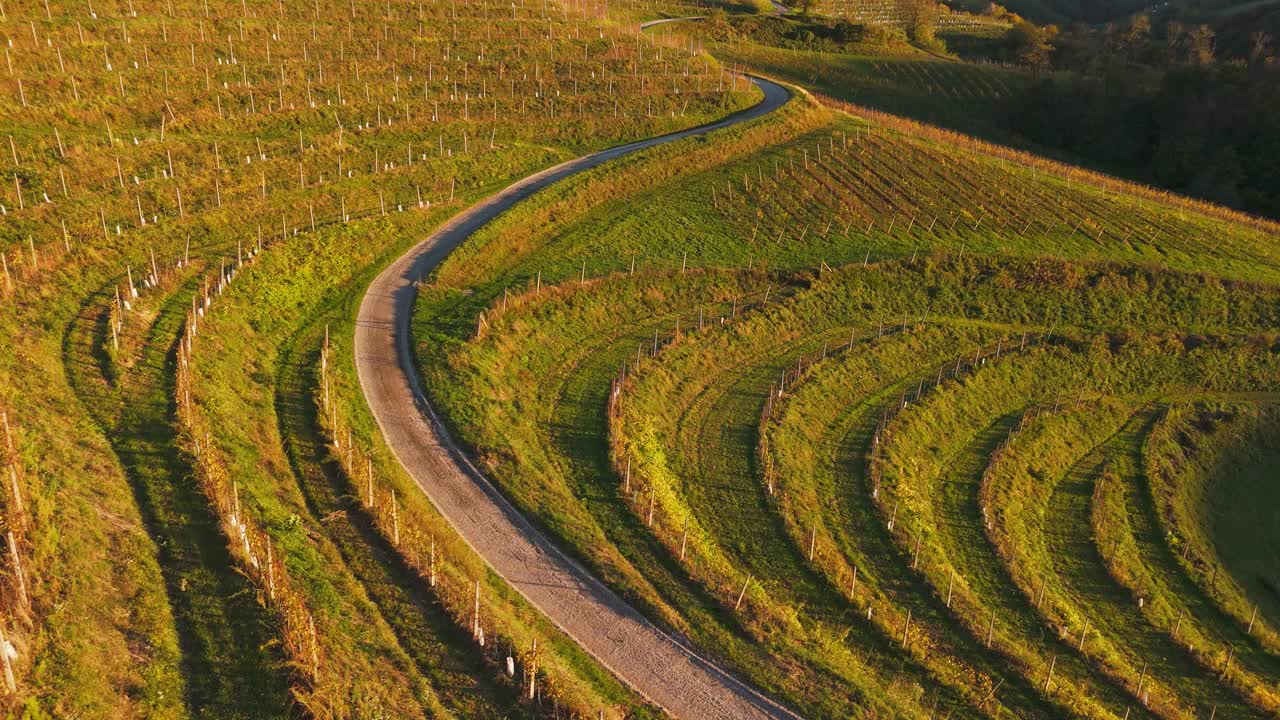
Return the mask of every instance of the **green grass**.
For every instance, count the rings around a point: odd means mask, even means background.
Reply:
[[[979,478],[983,476],[984,498],[983,507],[994,514],[988,517],[994,525],[992,537],[1022,590],[1029,597],[1035,597],[1038,607],[1045,578],[1062,578],[1090,598],[1089,604],[1095,605],[1110,597],[1109,602],[1116,602],[1117,593],[1089,595],[1107,583],[1099,583],[1099,577],[1106,577],[1100,561],[1083,562],[1088,556],[1080,553],[1076,546],[1088,543],[1088,509],[1078,510],[1061,521],[1059,532],[1085,532],[1083,537],[1063,538],[1061,543],[1038,547],[1035,539],[1044,535],[1034,524],[1039,518],[1056,517],[1072,508],[1068,503],[1055,514],[1052,504],[1045,510],[1025,503],[1044,487],[1043,480],[1020,490],[1009,482],[1055,477],[1060,474],[1073,454],[1064,448],[1037,447],[1034,456],[1042,465],[1021,471],[1017,458],[1020,443],[1015,443],[1006,451],[1002,451],[985,471],[982,462],[970,471],[974,489]],[[989,390],[977,385],[955,391],[966,395],[930,401],[938,407],[934,415],[908,409],[902,429],[894,433],[911,439],[905,446],[895,446],[891,435],[886,458],[885,473],[906,508],[920,513],[925,528],[944,537],[942,552],[948,558],[972,553],[975,543],[981,545],[982,531],[966,540],[958,536],[950,543],[944,539],[954,536],[956,525],[947,514],[938,515],[924,499],[934,494],[928,488],[927,479],[934,476],[959,478],[955,458],[946,461],[950,475],[939,474],[943,457],[935,446],[918,444],[946,437],[948,445],[958,448],[955,437],[969,437],[956,424],[962,407],[971,413],[964,423],[973,423],[973,413],[979,407],[983,408],[981,417],[1000,418],[1002,413],[1013,410],[1037,396],[1043,397],[1046,390],[1032,382],[1037,378],[1054,378],[1057,383],[1067,380],[1082,387],[1110,387],[1112,392],[1121,392],[1121,383],[1128,384],[1123,374],[1108,370],[1100,374],[1105,369],[1094,359],[1092,368],[1082,377],[1068,364],[1060,367],[1050,364],[1039,368],[1033,363],[1016,363],[1016,370],[1023,378],[996,395],[994,390],[1008,384],[1013,378],[1003,379]],[[1216,388],[1225,380],[1216,373],[1215,365],[1223,362],[1235,363],[1234,351],[1228,351],[1216,359],[1212,350],[1188,358],[1174,367],[1188,374],[1174,382],[1206,382]],[[1207,667],[1202,673],[1188,669],[1189,661],[1184,660],[1182,665],[1174,664],[1169,671],[1174,676],[1189,674],[1201,683],[1198,690],[1186,685],[1179,688],[1179,694],[1203,703],[1206,708],[1212,703],[1229,704],[1229,699],[1214,695],[1218,686],[1216,680],[1209,680]],[[1176,657],[1180,652],[1141,650],[1143,643],[1161,634],[1141,633],[1131,622],[1126,632],[1116,631],[1125,636],[1124,646],[1138,648],[1139,657]],[[1041,609],[1050,621],[1064,627],[1077,627],[1080,623],[1053,605],[1051,593]],[[986,447],[978,456],[991,454],[1003,433],[982,442],[982,433],[973,437],[968,448]],[[1115,623],[1117,617],[1133,620],[1138,615],[1120,615],[1118,606],[1099,610],[1096,614]],[[1050,558],[1059,556],[1075,563],[1057,567],[1056,572],[1046,572]],[[1121,353],[1115,361],[1121,373],[1133,371],[1137,366],[1125,371],[1124,367],[1131,363]],[[1263,381],[1262,376],[1241,377],[1241,384],[1247,387]],[[1169,371],[1169,367],[1148,360],[1143,363],[1153,371]],[[1112,673],[1123,676],[1125,667],[1130,661],[1113,663]],[[943,508],[952,507],[946,500],[953,495],[944,490],[941,494]],[[1059,430],[1051,437],[1060,441],[1071,436]],[[960,569],[960,575],[966,577],[977,573],[976,568],[966,572]],[[1261,359],[1258,370],[1265,373],[1266,361]],[[1141,352],[1141,343],[1126,353]],[[1007,465],[1010,454],[1014,457],[1012,469]],[[1007,367],[1004,374],[1012,375],[1015,368]],[[1064,503],[1071,495],[1057,495]],[[981,528],[981,522],[971,522],[970,526]],[[1012,362],[985,373],[992,374]],[[1004,422],[1009,423],[1010,415],[1003,415]],[[976,511],[977,504],[965,502]],[[1096,344],[1091,354],[1099,355]],[[922,458],[937,458],[922,462]]]
[[[1274,380],[1275,226],[867,111],[845,116],[801,96],[774,116],[637,154],[541,192],[471,238],[423,286],[414,326],[424,378],[453,429],[518,506],[646,614],[808,716],[1121,716],[1138,657],[1157,656],[1146,676],[1160,701],[1134,713],[1176,717],[1175,701],[1236,716],[1274,707],[1276,613],[1271,421],[1253,415]],[[5,633],[16,645],[19,694],[2,712],[31,717],[529,716],[657,714],[488,570],[440,518],[383,445],[360,398],[350,353],[354,305],[374,271],[463,206],[518,177],[587,151],[721,117],[758,96],[672,28],[640,36],[631,20],[689,9],[665,3],[597,7],[190,3],[9,6],[11,72],[0,80],[0,124],[14,145],[2,162],[0,401],[16,434],[12,457],[26,513],[8,487],[1,496],[33,598],[30,617],[16,609],[7,558]],[[1020,72],[941,61],[899,47],[892,59],[724,43],[712,51],[834,97],[1001,139],[998,104],[1030,80]],[[250,528],[270,537],[322,651],[319,673],[296,648],[308,629],[270,600],[233,543],[224,500],[208,497],[211,467],[233,479]],[[213,271],[262,241],[267,245],[201,319],[192,375],[179,374],[174,350],[190,306]],[[359,472],[330,450],[344,428],[371,460],[380,489],[394,489],[409,540],[390,541],[384,508],[363,503]],[[1163,403],[1230,398],[1231,421],[1198,411],[1101,439],[1153,390]],[[316,356],[329,327],[336,429],[316,417]],[[1043,414],[1006,444],[1027,411],[1082,383],[1101,403]],[[504,672],[507,652],[525,669],[535,640],[546,691],[533,704]],[[1055,622],[1103,615],[1091,653],[1053,638]],[[467,592],[480,578],[491,642],[479,651],[467,631]],[[1004,477],[996,527],[981,524],[983,477]],[[1051,607],[1034,608],[1030,568],[1055,571]],[[423,580],[422,551],[432,539],[445,557],[439,586]],[[176,382],[190,378],[195,407],[185,424],[174,419]],[[1002,614],[994,649],[982,637],[991,608]],[[914,569],[913,532],[929,530],[924,559]],[[1121,613],[1133,591],[1154,596],[1140,612]],[[1213,665],[1229,645],[1234,665],[1218,682]],[[635,453],[631,494],[624,492],[625,452]],[[1041,691],[1046,660],[1057,663],[1052,693]],[[844,585],[854,566],[864,573],[852,600]],[[1108,556],[1091,523],[1119,541]],[[948,566],[963,570],[952,604]],[[1192,615],[1174,637],[1169,618]]]
[[[751,43],[708,43],[713,53],[725,62],[743,64],[769,76],[797,83],[824,95],[999,142],[1025,144],[1009,129],[1006,116],[1009,101],[1031,85],[1034,79],[1029,73],[1015,68],[959,62],[930,56],[871,48],[864,52],[827,52],[803,49],[786,49]]]
[[[455,623],[469,622],[471,579],[484,577],[486,611],[492,611],[501,634],[497,640],[514,644],[517,658],[528,659],[528,648],[536,642],[541,678],[539,685],[543,704],[553,697],[582,713],[600,704],[631,717],[649,717],[652,711],[534,609],[507,584],[487,570],[483,562],[416,491],[412,479],[407,476],[381,441],[375,422],[363,404],[358,402],[358,384],[350,350],[352,325],[338,324],[332,338],[338,351],[333,352],[333,391],[336,397],[346,399],[346,410],[339,413],[340,423],[353,433],[358,447],[368,450],[380,482],[392,485],[402,499],[401,522],[416,526],[420,545],[429,535],[439,547],[442,560],[441,574],[453,589],[436,596],[436,601],[446,606]],[[355,313],[357,297],[352,296],[337,319],[350,319]],[[347,476],[349,494],[363,494],[363,487]],[[419,563],[425,555],[425,546],[414,557]],[[384,526],[379,528],[383,542],[389,541]],[[544,714],[549,708],[540,704],[539,711]]]
[[[871,124],[839,118],[796,103],[777,121],[729,132],[714,156],[690,142],[674,168],[663,149],[586,174],[525,202],[470,239],[425,284],[414,321],[423,376],[452,428],[509,496],[625,596],[785,701],[816,716],[848,714],[815,690],[828,662],[844,668],[830,675],[856,704],[927,713],[933,703],[996,715],[1012,711],[1119,718],[1134,701],[1126,670],[1073,652],[1017,588],[1000,555],[989,548],[977,511],[978,485],[992,451],[1021,416],[1017,408],[968,446],[944,497],[950,515],[969,527],[953,544],[976,574],[954,612],[945,606],[946,578],[940,569],[890,572],[876,567],[910,558],[910,542],[884,533],[859,599],[842,601],[849,566],[808,565],[805,520],[795,517],[792,497],[773,507],[756,461],[757,427],[770,385],[799,358],[868,331],[868,314],[894,323],[947,311],[970,323],[1003,325],[1009,344],[1027,329],[1087,327],[1124,336],[1136,325],[1158,332],[1234,334],[1273,323],[1270,288],[1161,271],[1167,267],[1255,280],[1274,276],[1262,235],[1237,224],[1226,241],[1216,212],[1087,175],[1056,175],[1055,167],[1016,154],[947,147],[944,139],[873,115]],[[674,326],[668,304],[657,310],[624,278],[633,265],[666,295],[684,267],[768,269],[802,298],[789,313],[801,330],[762,312],[667,345]],[[621,416],[608,424],[631,449],[633,492],[625,493],[626,460],[602,458],[608,387],[639,358],[641,390],[626,386]],[[938,370],[909,363],[907,377],[865,390],[879,401],[851,414],[865,434],[841,438],[842,446],[870,447],[865,431],[895,386],[903,394]],[[924,254],[927,260],[862,274],[860,291],[849,297],[839,283],[856,272],[788,274],[787,270]],[[928,258],[939,247],[963,256],[1003,254],[1030,258],[1006,265]],[[780,687],[743,641],[762,645],[793,679]],[[993,607],[1002,616],[995,649],[986,650],[983,633]],[[912,652],[897,649],[906,606],[913,610]],[[1030,259],[1047,256],[1116,263],[1084,266]],[[1049,661],[1055,662],[1054,693],[1041,691]],[[733,611],[747,572],[753,576],[743,607]],[[881,499],[878,518],[863,513],[861,523],[883,523],[889,510]],[[1209,373],[1245,362],[1229,352]],[[656,322],[661,348],[656,361],[633,356],[651,354]],[[874,622],[854,621],[874,599]],[[851,548],[870,542],[862,532],[845,543]],[[714,293],[691,305],[724,304]],[[687,560],[679,559],[688,517]],[[579,276],[603,278],[575,288]],[[844,659],[852,649],[865,665]]]
[[[1132,409],[1121,402],[1086,410],[1082,417],[1074,412],[1033,425],[1025,440],[1020,440],[1010,464],[1028,463],[1027,477],[1061,478],[1055,484],[1007,489],[1007,496],[1023,498],[1021,507],[994,499],[997,533],[1004,548],[1014,545],[1010,538],[1020,538],[1019,560],[1025,576],[1024,589],[1035,593],[1034,576],[1045,586],[1043,607],[1068,636],[1085,634],[1085,651],[1118,669],[1149,664],[1143,692],[1152,708],[1162,704],[1192,716],[1216,706],[1237,716],[1255,714],[1231,693],[1239,688],[1219,683],[1212,664],[1195,654],[1185,652],[1158,626],[1153,626],[1138,605],[1138,597],[1111,579],[1089,521],[1094,485],[1104,466],[1108,473],[1126,479],[1151,418],[1148,412],[1130,416]],[[1007,465],[991,480],[992,488],[1007,487]],[[1053,525],[1038,532],[1031,526],[1039,518],[1053,519]]]
[[[911,556],[901,551],[868,499],[873,495],[866,462],[884,407],[902,395],[912,393],[929,378],[928,366],[950,365],[956,354],[971,356],[970,344],[981,340],[981,333],[966,333],[957,328],[938,327],[889,337],[868,347],[852,345],[833,361],[813,365],[772,408],[759,451],[767,472],[771,469],[787,501],[778,508],[787,522],[792,543],[804,549],[812,541],[816,561],[837,586],[853,589],[853,600],[859,607],[870,605],[890,609],[910,606],[931,655],[941,653],[965,660],[986,677],[979,698],[999,693],[999,702],[1018,712],[1051,713],[1029,681],[1006,670],[1011,656],[987,649],[980,639],[985,628],[966,623],[965,613],[951,613],[950,598],[935,594],[923,579],[907,570]]]
[[[926,414],[935,403],[950,414],[960,410],[950,398],[962,393],[992,373],[1012,368],[1036,375],[1035,358],[1053,350],[1031,349],[1027,359],[1009,353],[996,364],[973,370],[972,377],[953,384],[945,381],[950,367],[943,372],[944,384],[904,409],[879,432],[883,447],[870,459],[881,517],[892,518],[896,540],[937,591],[953,595],[953,603],[979,637],[1019,659],[1024,677],[1047,695],[1068,706],[1072,713],[1094,716],[1119,715],[1120,699],[1112,681],[1047,638],[1036,609],[1019,593],[1010,572],[988,540],[979,501],[988,462],[1022,420],[1024,406],[990,394],[983,397],[981,414],[968,407],[970,416],[957,426],[955,416],[933,417]],[[932,439],[927,451],[912,458],[911,485],[897,482],[903,445],[913,440],[917,422]],[[1051,683],[1047,674],[1049,664],[1054,664],[1057,680]]]
[[[83,357],[67,357],[67,364],[78,368],[71,378],[88,410],[110,440],[135,496],[148,534],[154,539],[176,628],[179,654],[175,667],[167,668],[165,685],[146,691],[160,701],[164,694],[186,705],[193,714],[211,713],[228,717],[248,717],[263,709],[276,714],[286,712],[287,685],[281,659],[271,647],[271,624],[256,603],[250,586],[236,573],[209,505],[192,480],[193,469],[178,450],[172,401],[174,346],[193,287],[189,283],[157,309],[155,321],[146,331],[146,340],[127,377],[116,383],[108,383],[109,370]],[[68,348],[81,348],[102,342],[96,322],[87,327],[76,325],[70,330]]]
[[[212,357],[214,365],[197,364],[199,401],[224,427],[243,426],[246,432],[231,435],[228,453],[243,459],[237,473],[246,502],[259,502],[271,525],[295,523],[269,520],[273,516],[305,517],[314,537],[331,538],[334,557],[314,558],[299,550],[300,568],[321,613],[339,622],[329,649],[338,668],[376,659],[347,658],[340,637],[350,635],[349,645],[381,648],[391,665],[378,671],[377,665],[334,681],[336,688],[350,682],[353,692],[377,698],[400,685],[407,685],[431,715],[435,706],[460,717],[531,712],[517,704],[515,690],[497,681],[499,660],[484,660],[472,650],[467,634],[370,522],[351,497],[358,492],[330,459],[314,415],[315,370],[324,321],[334,323],[334,339],[349,342],[350,324],[358,292],[376,267],[421,232],[421,224],[437,222],[439,216],[393,216],[373,237],[367,225],[362,232],[324,232],[308,242],[296,242],[269,251],[222,300],[216,314],[206,319],[203,357]],[[592,663],[561,639],[545,651],[553,668],[567,657],[578,666],[571,670],[589,684],[582,703],[592,706],[590,682],[602,683]],[[528,608],[511,598],[498,578],[489,578],[492,591],[503,597],[497,612],[525,626],[522,636],[550,633],[545,621],[531,623]],[[452,534],[403,479],[398,492],[407,502],[403,512],[428,513],[441,539]],[[462,576],[479,572],[477,563],[455,538],[448,543],[449,555],[467,557]],[[636,702],[606,680],[605,693],[625,703]],[[346,399],[359,397],[352,382],[338,394]],[[281,489],[299,485],[302,494],[283,498]],[[380,472],[396,466],[388,456],[378,462]],[[267,316],[253,310],[266,304],[277,311]],[[245,356],[257,358],[260,367],[244,366]],[[281,282],[283,268],[290,268],[288,284]],[[252,465],[259,458],[270,459],[265,467]],[[259,373],[269,375],[266,381],[253,382]]]
[[[663,493],[661,522],[670,543],[682,517],[689,518],[694,565],[705,559],[709,565],[703,582],[721,591],[721,602],[728,606],[737,590],[733,583],[747,571],[754,577],[746,618],[783,650],[787,641],[801,645],[811,641],[809,631],[821,635],[840,632],[844,644],[864,662],[863,668],[854,667],[847,682],[871,697],[859,704],[874,704],[874,687],[889,687],[895,679],[914,682],[922,688],[922,705],[941,700],[940,707],[956,707],[954,690],[938,686],[913,657],[899,653],[889,633],[878,633],[857,621],[855,611],[840,598],[840,593],[809,568],[797,546],[787,542],[780,522],[768,509],[769,498],[755,472],[753,452],[757,421],[773,379],[798,359],[799,354],[817,351],[821,341],[846,335],[841,327],[838,333],[810,338],[777,337],[777,344],[757,343],[748,354],[730,358],[726,370],[716,374],[690,373],[697,381],[682,385],[669,376],[653,381],[672,390],[662,396],[666,406],[646,403],[643,385],[630,392],[612,431],[637,423],[636,438],[625,454],[635,459],[636,474]],[[678,375],[706,360],[700,353],[689,355],[674,347],[663,354],[663,367]],[[815,651],[839,664],[843,649],[838,645]],[[638,514],[644,512],[643,493],[634,504]],[[662,371],[642,369],[645,380]],[[740,326],[746,332],[754,317]],[[901,704],[902,697],[889,700]]]
[[[1207,212],[1178,208],[1159,200],[1100,188],[1092,182],[1061,178],[1018,160],[972,153],[900,131],[827,115],[798,103],[790,128],[773,128],[773,137],[789,138],[765,150],[739,155],[751,146],[725,141],[710,168],[691,160],[679,169],[656,170],[665,152],[625,164],[632,171],[629,197],[619,197],[624,170],[615,175],[596,173],[569,182],[503,216],[447,260],[435,276],[441,284],[456,285],[487,274],[490,289],[476,297],[477,304],[492,297],[493,288],[524,285],[540,270],[545,283],[578,276],[583,262],[592,276],[627,269],[633,256],[641,269],[704,265],[761,265],[790,268],[840,264],[947,248],[968,253],[1109,260],[1252,280],[1273,277],[1276,260],[1263,232],[1222,223]],[[548,212],[547,206],[571,193],[578,197]],[[531,239],[542,236],[549,242],[531,247]],[[587,197],[593,205],[589,211],[579,210]]]
[[[1156,436],[1155,419],[1147,416],[1144,436],[1124,449],[1128,456],[1115,459],[1094,485],[1091,512],[1096,543],[1111,575],[1135,597],[1144,598],[1143,613],[1151,624],[1165,630],[1174,641],[1187,648],[1203,664],[1219,668],[1224,667],[1227,651],[1232,653],[1234,670],[1225,675],[1232,685],[1253,694],[1257,703],[1275,702],[1268,698],[1270,680],[1276,673],[1275,659],[1248,641],[1241,629],[1194,584],[1178,566],[1174,549],[1166,542],[1151,501],[1149,479],[1145,475],[1142,455]],[[1233,651],[1224,650],[1223,641],[1233,647]]]
[[[698,305],[707,319],[717,319],[735,312],[722,284],[736,277],[694,274],[670,277],[671,285],[651,276],[623,277],[577,290],[574,286],[542,290],[543,300],[531,292],[512,298],[508,310],[489,313],[486,335],[495,345],[481,347],[466,362],[477,371],[464,373],[448,394],[437,394],[442,407],[450,410],[479,396],[492,398],[467,425],[457,428],[491,474],[515,500],[628,597],[721,656],[734,658],[736,665],[769,687],[788,693],[791,685],[776,687],[776,671],[780,662],[824,713],[847,712],[848,697],[840,698],[849,671],[780,652],[789,642],[785,636],[752,627],[723,608],[723,588],[702,588],[689,577],[700,572],[673,562],[619,495],[621,478],[610,469],[604,457],[605,439],[601,433],[609,380],[621,362],[632,363],[637,352],[647,356],[653,341],[649,328],[657,328],[664,339],[678,319],[687,332],[696,327],[698,314],[688,307]],[[638,322],[621,335],[597,330],[618,320],[618,312],[593,300],[601,290],[624,287]],[[736,303],[738,314],[763,298],[758,287]],[[531,345],[544,348],[537,356],[507,356],[505,350]],[[525,331],[544,332],[549,326],[558,329],[555,338],[520,340]],[[476,428],[503,428],[498,435],[475,435]],[[593,468],[580,460],[585,452],[595,452]],[[593,386],[599,390],[577,395],[574,389]],[[565,435],[570,427],[577,432],[570,441]],[[526,312],[541,320],[532,325]],[[677,314],[660,308],[683,308]],[[761,648],[743,640],[767,643]],[[780,645],[766,656],[760,652]]]
[[[345,564],[395,638],[396,650],[417,667],[416,678],[423,686],[416,694],[424,706],[436,712],[445,711],[456,717],[523,716],[516,690],[496,681],[497,669],[486,664],[482,656],[471,649],[469,638],[434,598],[430,588],[382,536],[356,499],[358,495],[324,440],[326,436],[317,416],[315,398],[319,357],[315,349],[322,344],[323,329],[314,323],[299,330],[282,350],[275,387],[275,408],[283,444],[311,514],[323,523],[326,535],[337,546]]]
[[[1271,484],[1265,478],[1271,446],[1272,421],[1269,407],[1229,406],[1222,408],[1210,405],[1171,408],[1150,436],[1143,459],[1149,495],[1142,500],[1150,507],[1152,529],[1166,536],[1171,557],[1165,563],[1179,568],[1169,575],[1180,580],[1186,596],[1220,607],[1221,613],[1197,612],[1199,618],[1216,619],[1217,631],[1248,657],[1261,647],[1273,659],[1277,651],[1268,548],[1273,541],[1267,517]],[[1248,629],[1250,619],[1254,619],[1252,638],[1245,641],[1240,632]]]
[[[1275,521],[1273,500],[1276,489],[1266,468],[1274,466],[1274,449],[1269,445],[1270,435],[1261,433],[1255,437],[1262,450],[1252,450],[1239,465],[1223,471],[1211,494],[1216,499],[1210,506],[1213,514],[1212,537],[1228,571],[1245,589],[1244,595],[1258,608],[1270,608],[1262,617],[1272,627],[1276,626],[1275,549]],[[1244,620],[1243,604],[1239,603],[1231,610],[1238,620]],[[1271,646],[1270,651],[1274,658],[1275,648]],[[1255,621],[1254,631],[1260,629]]]
[[[11,37],[0,119],[15,148],[3,160],[5,221],[0,239],[6,272],[0,280],[0,396],[17,433],[17,464],[31,521],[18,537],[35,611],[27,618],[6,617],[6,635],[17,646],[18,703],[34,716],[279,716],[296,711],[286,685],[299,676],[282,656],[281,629],[231,562],[214,507],[199,493],[173,421],[174,343],[195,286],[222,261],[265,240],[279,248],[348,220],[342,244],[301,242],[321,254],[261,282],[249,325],[290,336],[317,300],[296,288],[353,281],[384,256],[356,241],[390,228],[380,217],[410,209],[430,220],[400,226],[404,236],[378,238],[379,249],[403,246],[408,237],[503,181],[582,152],[716,118],[755,100],[750,91],[734,92],[709,56],[656,43],[583,8],[545,6],[516,8],[281,3],[257,8],[223,3],[69,6],[8,7],[7,19],[31,34]],[[263,512],[310,604],[324,611],[316,629],[332,663],[331,686],[303,688],[311,713],[417,715],[435,692],[396,643],[395,634],[303,500],[272,411],[278,345],[249,334],[226,342],[203,334],[209,352],[244,353],[232,359],[200,360],[199,398],[249,504]],[[626,707],[637,702],[561,639],[555,653],[574,658],[572,673]],[[464,664],[451,677],[485,680]],[[6,491],[6,522],[15,523],[13,500]],[[143,287],[154,262],[160,286]],[[402,604],[386,611],[411,623]],[[190,246],[191,266],[175,268]],[[128,274],[142,295],[127,295]],[[114,302],[125,287],[128,309]],[[455,654],[466,649],[440,635]]]
[[[750,674],[751,656],[715,637],[719,631],[688,597],[653,579],[656,573],[630,574],[631,567],[662,567],[648,557],[655,547],[671,561],[678,555],[685,516],[692,516],[685,584],[693,583],[726,610],[733,605],[745,567],[762,583],[747,592],[750,601],[735,632],[768,643],[772,653],[821,658],[820,652],[786,648],[781,639],[795,639],[841,590],[836,572],[823,581],[805,566],[803,529],[786,526],[786,512],[773,523],[754,520],[774,514],[757,499],[766,497],[758,468],[753,467],[756,425],[765,403],[764,392],[801,355],[846,342],[849,334],[841,319],[871,306],[892,325],[907,314],[956,312],[972,321],[1007,321],[1006,351],[1016,342],[1021,327],[1075,326],[1122,330],[1136,322],[1153,329],[1226,332],[1270,323],[1269,290],[1156,272],[1031,262],[1004,264],[931,259],[923,263],[892,264],[865,271],[854,268],[776,291],[785,311],[756,310],[739,321],[692,333],[692,306],[721,307],[707,317],[725,316],[725,299],[713,292],[700,301],[676,301],[687,337],[668,347],[675,320],[651,305],[671,302],[669,284],[691,283],[677,270],[632,280],[623,273],[578,287],[578,280],[490,299],[483,331],[455,326],[461,338],[425,324],[423,310],[445,316],[475,299],[448,289],[440,276],[425,290],[418,325],[455,349],[446,354],[436,345],[423,369],[441,406],[452,418],[466,418],[454,427],[510,495],[613,584],[656,617],[686,632]],[[633,365],[638,344],[649,400],[618,422],[637,438],[633,494],[620,493],[626,467],[616,459],[610,472],[600,458],[608,385],[623,364]],[[1058,657],[1056,670],[1064,711],[1082,713],[1097,692],[1118,715],[1125,701],[1108,674],[1096,675],[1086,660]],[[939,635],[961,647],[949,661],[972,662],[985,614],[976,611],[961,620],[916,615],[917,629],[935,657]],[[1022,671],[1008,682],[1009,703],[1042,702],[1035,690],[1045,671],[1028,660],[1049,652],[999,648],[988,656],[1021,658]],[[1008,422],[993,425],[990,440],[972,447],[976,476],[982,475],[990,449],[1008,434]],[[852,634],[861,653],[873,652],[876,634],[892,636],[892,613],[878,629],[866,628]],[[648,481],[658,482],[656,533],[647,538]],[[1000,631],[1013,642],[1022,632],[1043,633],[1043,621],[1026,608],[1024,629]],[[977,478],[967,491],[956,485],[955,508],[976,507]],[[1009,585],[985,587],[1007,598],[1009,613],[1025,601]],[[650,369],[655,320],[661,338],[658,368]],[[1008,577],[997,554],[986,558],[995,578]],[[911,376],[932,382],[936,368],[918,368]],[[936,663],[925,673],[931,683],[948,672]],[[986,543],[980,522],[970,521],[980,545]],[[933,577],[933,612],[943,589]],[[782,695],[803,707],[819,700]],[[827,644],[819,651],[833,658],[840,648]],[[1089,687],[1079,696],[1061,682]],[[1227,352],[1223,363],[1243,360]],[[911,553],[899,546],[898,559]]]

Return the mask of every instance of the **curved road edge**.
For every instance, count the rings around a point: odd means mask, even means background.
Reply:
[[[744,683],[678,639],[658,628],[563,552],[516,510],[470,461],[452,439],[422,391],[412,354],[410,324],[418,281],[471,234],[521,200],[558,181],[630,153],[740,123],[770,113],[786,103],[792,92],[777,83],[753,77],[765,97],[753,107],[709,124],[592,153],[526,177],[461,212],[392,263],[373,280],[362,299],[357,316],[354,343],[355,362],[362,391],[387,444],[396,457],[447,520],[491,567],[599,662],[652,703],[679,718],[781,718],[799,720],[799,716]]]

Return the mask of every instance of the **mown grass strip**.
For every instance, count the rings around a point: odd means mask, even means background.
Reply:
[[[1253,575],[1263,591],[1243,592],[1248,583],[1235,578],[1251,576],[1227,571],[1225,557],[1242,558],[1241,567],[1266,567],[1267,541],[1264,500],[1269,484],[1262,479],[1271,447],[1273,396],[1255,392],[1240,398],[1206,399],[1190,406],[1180,403],[1167,407],[1144,444],[1141,470],[1145,492],[1130,498],[1129,507],[1135,524],[1142,523],[1141,560],[1146,566],[1167,569],[1159,578],[1185,606],[1194,623],[1205,623],[1210,636],[1216,635],[1235,648],[1235,653],[1265,676],[1280,672],[1276,664],[1280,646],[1266,607],[1268,597],[1265,572]],[[1258,521],[1240,521],[1240,517],[1251,517],[1255,506],[1264,514]]]
[[[1032,681],[1020,672],[1008,673],[1008,662],[1016,659],[984,647],[982,627],[964,622],[964,614],[952,610],[952,597],[929,586],[920,575],[907,571],[912,558],[899,548],[874,507],[867,463],[886,404],[935,380],[932,366],[952,367],[956,355],[973,356],[966,344],[984,338],[978,331],[942,326],[894,336],[865,348],[855,346],[822,364],[791,387],[788,396],[775,405],[761,445],[762,459],[775,468],[787,502],[780,505],[794,544],[813,543],[817,561],[835,585],[850,589],[855,604],[876,606],[876,619],[909,606],[923,631],[921,639],[926,656],[945,655],[944,667],[950,664],[981,674],[975,691],[981,702],[994,701],[1018,713],[1051,714],[1058,711],[1046,704]]]
[[[110,384],[107,366],[67,360],[68,367],[78,368],[71,376],[89,413],[93,413],[125,469],[150,534],[156,542],[181,649],[182,684],[167,690],[181,692],[192,715],[211,713],[233,717],[250,717],[264,707],[276,714],[287,714],[290,698],[280,655],[272,649],[271,623],[256,602],[252,588],[234,568],[223,537],[208,502],[192,480],[192,468],[178,450],[172,401],[175,346],[198,282],[190,280],[158,303],[155,319],[141,339],[136,360]],[[102,347],[101,325],[74,325],[68,337],[82,337],[68,346]],[[95,353],[100,363],[108,358],[101,352]]]

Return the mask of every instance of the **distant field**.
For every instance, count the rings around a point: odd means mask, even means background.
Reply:
[[[756,46],[730,44],[715,47],[714,52],[726,62],[741,63],[773,76],[800,83],[818,92],[851,102],[961,131],[996,139],[1007,138],[1010,134],[1004,119],[1008,101],[1033,80],[1029,75],[1019,70],[924,58],[870,57],[773,49]]]

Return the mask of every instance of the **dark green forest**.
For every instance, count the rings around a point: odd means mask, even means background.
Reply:
[[[1265,29],[1242,27],[1238,21],[1225,24],[1221,35],[1209,24],[1188,25],[1174,19],[1156,23],[1144,14],[1127,21],[1099,26],[1078,25],[1066,31],[1024,24],[1011,30],[1004,46],[1005,59],[1035,68],[1040,78],[1008,103],[1009,130],[1037,144],[1062,150],[1081,158],[1169,188],[1259,214],[1280,217],[1280,67],[1274,62],[1271,35]]]

